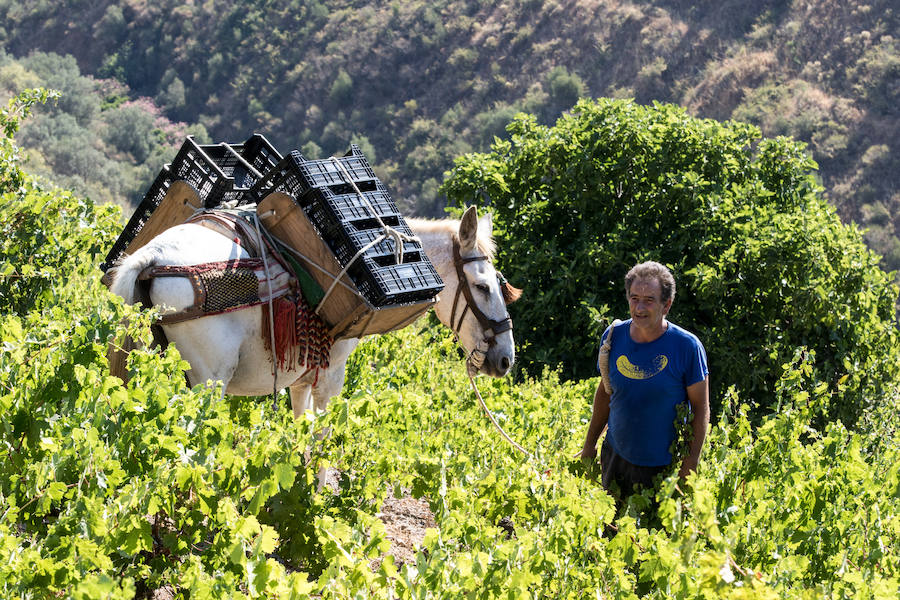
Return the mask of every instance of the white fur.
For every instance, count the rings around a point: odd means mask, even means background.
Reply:
[[[313,376],[303,366],[279,371],[274,382],[271,353],[264,346],[262,327],[262,308],[258,306],[164,326],[165,334],[191,366],[188,377],[192,384],[222,380],[226,394],[256,396],[289,387],[293,411],[296,417],[309,409],[324,410],[330,398],[340,393],[344,382],[346,361],[359,339],[338,340],[332,346],[329,369],[320,371],[317,384],[313,386]],[[225,237],[202,226],[186,224],[166,230],[117,266],[110,290],[130,303],[136,302],[135,289],[136,277],[144,268],[154,265],[190,265],[246,257],[246,251]],[[490,216],[477,219],[474,207],[470,207],[461,221],[408,219],[408,224],[421,239],[426,253],[446,285],[435,306],[436,315],[444,325],[448,325],[458,279],[453,263],[452,246],[454,238],[461,239],[461,256],[493,255]],[[478,306],[490,319],[503,319],[506,309],[493,265],[486,261],[474,261],[464,266]],[[167,277],[154,279],[150,287],[150,297],[155,307],[182,309],[193,303],[193,289],[185,278]],[[497,336],[497,344],[489,351],[482,371],[493,376],[502,376],[510,369],[515,357],[512,330]],[[460,342],[468,353],[485,338],[480,326],[469,311],[459,331]],[[478,285],[488,286],[489,296],[476,289]],[[466,302],[461,296],[456,319]]]

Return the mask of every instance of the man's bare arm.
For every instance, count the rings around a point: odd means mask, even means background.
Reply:
[[[701,452],[708,428],[710,410],[709,405],[708,377],[702,381],[687,387],[687,393],[693,415],[692,424],[693,436],[689,453],[683,460],[679,472],[679,477],[684,478],[697,468]]]

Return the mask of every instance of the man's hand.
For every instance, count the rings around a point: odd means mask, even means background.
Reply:
[[[596,445],[585,445],[582,449],[578,456],[585,464],[590,463],[595,461],[597,453]]]

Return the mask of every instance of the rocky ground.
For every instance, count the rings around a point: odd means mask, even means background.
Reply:
[[[427,501],[406,495],[400,498],[388,497],[383,503],[381,512],[377,515],[385,524],[387,538],[390,542],[391,546],[388,552],[394,559],[396,565],[405,564],[414,564],[417,551],[423,541],[426,529],[436,527],[436,523]],[[376,561],[372,566],[377,566],[381,561]]]

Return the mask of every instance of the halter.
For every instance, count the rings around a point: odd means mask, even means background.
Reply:
[[[463,266],[467,263],[478,261],[490,261],[487,257],[483,255],[462,258],[458,241],[454,240],[453,247],[454,263],[459,280],[451,312],[450,323],[455,339],[459,340],[459,332],[464,318],[467,311],[471,311],[483,330],[484,334],[484,340],[489,347],[496,345],[496,336],[512,329],[512,320],[507,312],[505,319],[497,320],[488,318],[480,309],[475,302],[471,291],[469,282],[464,273]],[[460,295],[465,295],[466,304],[461,313],[458,322],[455,317]],[[498,271],[498,280],[502,280],[502,276]]]

